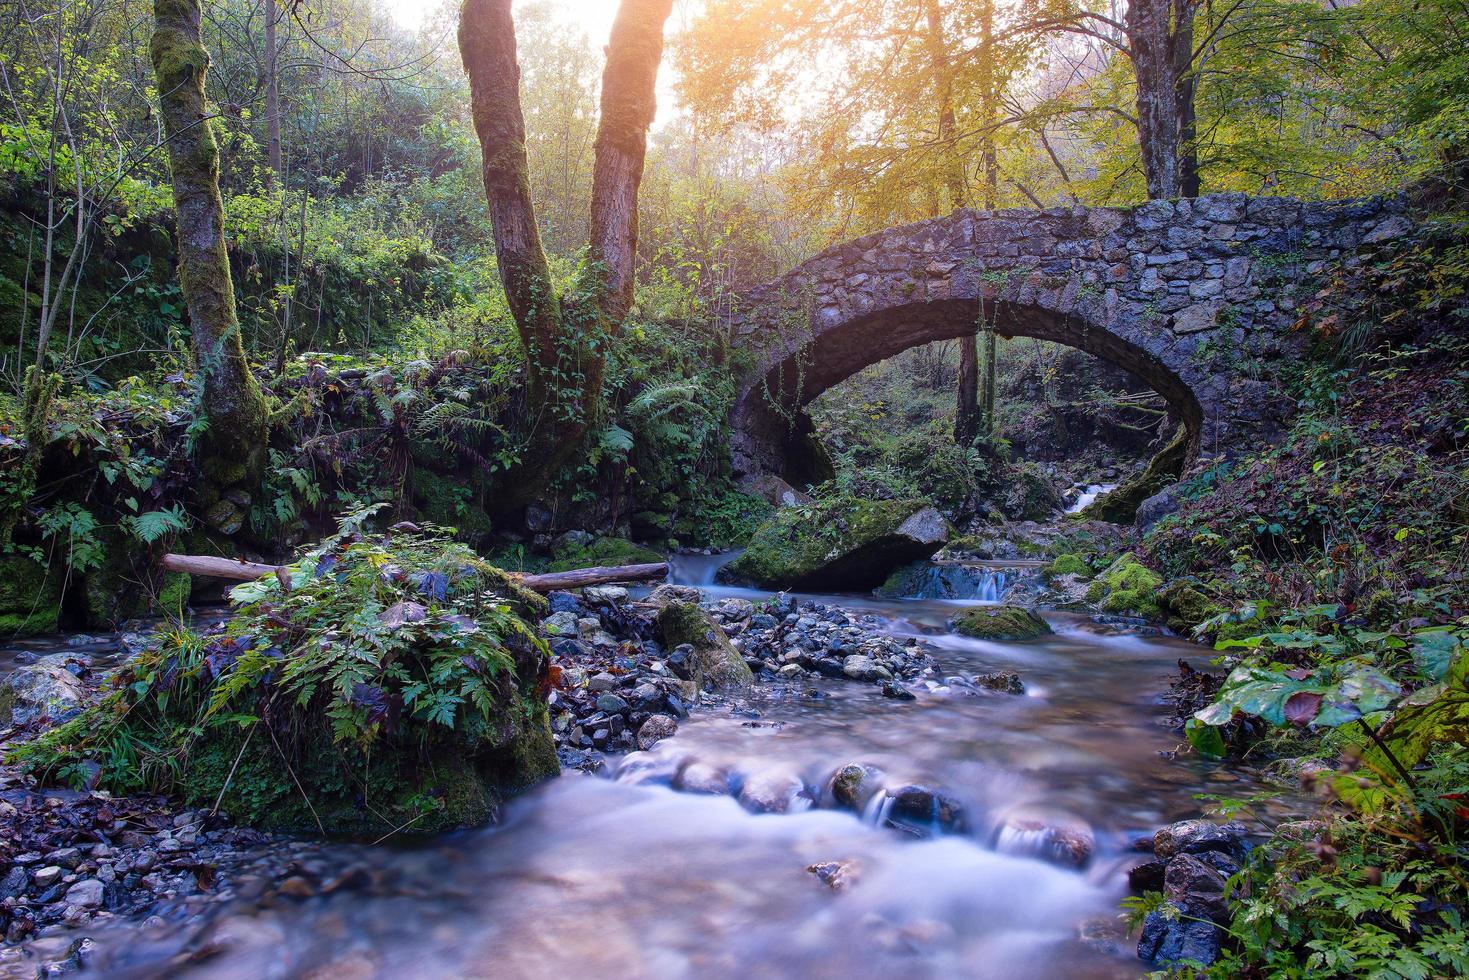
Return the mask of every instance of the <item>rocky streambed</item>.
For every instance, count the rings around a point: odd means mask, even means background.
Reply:
[[[1243,856],[1245,827],[1151,854],[1156,829],[1199,815],[1198,793],[1244,796],[1261,776],[1247,769],[1172,757],[1178,746],[1161,696],[1177,657],[1193,651],[1177,641],[1100,630],[1085,616],[1048,614],[1053,634],[1019,642],[966,638],[950,625],[972,603],[785,596],[714,587],[700,594],[710,634],[672,643],[662,608],[693,596],[667,585],[662,595],[638,596],[616,587],[553,595],[541,630],[557,654],[550,715],[565,776],[510,804],[499,826],[410,845],[350,846],[264,837],[205,810],[180,813],[160,799],[114,800],[99,792],[42,790],[12,769],[1,770],[0,912],[6,932],[0,975],[30,976],[87,966],[103,974],[527,976],[562,968],[629,976],[732,975],[758,971],[837,970],[851,975],[1136,976],[1142,966],[1116,915],[1121,896],[1147,883],[1207,920],[1216,879]],[[1143,953],[1164,959],[1206,948],[1216,933],[1162,916],[1143,935]],[[86,698],[115,657],[60,664]],[[738,659],[747,679],[708,684],[709,644]],[[11,741],[47,724],[50,707],[7,731]]]

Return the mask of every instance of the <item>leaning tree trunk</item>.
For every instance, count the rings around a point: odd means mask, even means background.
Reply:
[[[1198,177],[1192,142],[1194,86],[1192,76],[1193,0],[1130,0],[1126,14],[1126,28],[1135,78],[1138,140],[1149,200],[1198,194]]]
[[[223,488],[252,491],[264,470],[269,423],[267,406],[244,355],[225,243],[223,207],[219,189],[219,155],[205,101],[205,80],[210,58],[201,41],[201,8],[199,0],[155,0],[155,29],[150,46],[170,160],[177,227],[180,286],[189,312],[193,352],[200,381],[200,411],[207,427],[198,445],[199,461],[216,500]],[[212,523],[232,531],[243,518],[243,506],[237,501],[224,511],[210,511]]]
[[[632,302],[637,232],[637,199],[644,166],[646,135],[655,108],[654,83],[662,52],[663,24],[671,13],[672,0],[622,0],[607,49],[594,168],[590,260],[576,297],[561,301],[552,284],[530,194],[512,0],[465,0],[461,12],[458,43],[470,82],[473,124],[482,148],[482,176],[487,195],[498,266],[510,310],[527,355],[528,423],[520,462],[496,499],[497,509],[507,510],[530,501],[579,446],[590,422],[599,414],[606,342],[618,330]]]

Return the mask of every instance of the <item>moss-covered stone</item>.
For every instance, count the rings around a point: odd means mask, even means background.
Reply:
[[[667,557],[662,553],[621,538],[600,537],[581,544],[567,538],[554,552],[549,571],[565,571],[595,566],[612,567],[663,562]]]
[[[22,555],[0,557],[0,637],[21,636],[52,632],[58,629],[62,592],[61,572]]]
[[[1045,520],[1061,509],[1062,499],[1054,484],[1034,466],[1022,465],[1011,468],[1006,475],[1006,485],[1001,507],[1008,516],[1016,520]]]
[[[96,763],[102,786],[115,792],[169,792],[196,806],[221,804],[240,822],[274,830],[374,839],[391,834],[419,835],[484,824],[508,795],[559,772],[544,697],[549,657],[531,622],[544,614],[546,603],[445,536],[402,532],[374,540],[347,529],[292,565],[289,623],[277,614],[287,587],[273,576],[235,590],[236,612],[221,634],[172,633],[120,669],[119,683],[102,703],[18,750],[22,761],[42,779],[77,770],[77,762]],[[172,680],[166,689],[152,680],[166,671]]]
[[[1001,641],[1017,641],[1033,639],[1053,633],[1050,626],[1040,617],[1031,610],[1016,606],[981,606],[965,610],[954,618],[953,625],[955,632],[972,638]]]
[[[1139,507],[1143,501],[1157,494],[1165,487],[1175,482],[1182,471],[1188,456],[1189,440],[1186,427],[1180,426],[1172,439],[1149,463],[1143,471],[1095,501],[1076,516],[1080,520],[1097,520],[1120,524],[1130,524],[1135,520]]]
[[[896,567],[931,557],[947,541],[948,525],[926,499],[878,500],[838,497],[782,509],[757,529],[744,554],[721,570],[721,580],[750,583],[771,588],[862,590],[877,588]]]
[[[1157,592],[1157,603],[1165,614],[1165,624],[1175,632],[1184,633],[1191,631],[1194,627],[1222,611],[1222,607],[1187,580],[1179,580],[1170,583]]]
[[[493,531],[493,524],[488,514],[474,502],[472,494],[466,494],[461,484],[418,464],[413,471],[412,501],[415,507],[425,520],[436,525],[455,528],[462,539],[474,543],[481,541]]]
[[[694,648],[694,679],[703,686],[723,689],[748,686],[754,681],[752,672],[719,625],[696,603],[670,599],[662,606],[657,619],[661,641],[668,650],[687,643]]]
[[[1106,612],[1135,615],[1156,619],[1163,617],[1157,595],[1163,583],[1161,575],[1140,563],[1135,554],[1128,552],[1120,557],[1095,579],[1087,591],[1087,600]]]
[[[1091,576],[1091,569],[1082,556],[1072,553],[1065,553],[1055,557],[1052,561],[1044,570],[1045,574],[1049,576],[1076,575],[1087,577]]]

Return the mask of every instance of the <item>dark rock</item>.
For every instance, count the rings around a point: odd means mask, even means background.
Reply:
[[[1164,862],[1154,860],[1135,866],[1128,871],[1128,877],[1129,885],[1135,893],[1163,891],[1165,880],[1164,876],[1166,867]]]
[[[1194,918],[1206,918],[1218,923],[1227,922],[1230,916],[1225,895],[1226,877],[1209,864],[1192,854],[1184,853],[1175,856],[1168,861],[1165,873],[1165,895],[1170,902]]]
[[[950,833],[963,833],[967,828],[967,820],[962,804],[938,791],[919,785],[909,785],[888,792],[892,802],[888,818],[889,824],[898,828],[926,832],[936,829]]]
[[[562,591],[555,591],[547,595],[550,613],[569,612],[580,616],[585,612],[585,608],[579,596],[573,593]]]
[[[693,662],[694,650],[691,644],[681,644],[670,653],[665,660],[665,664],[674,675],[684,680],[693,680]]]
[[[1153,911],[1146,917],[1136,953],[1139,958],[1160,966],[1176,965],[1188,961],[1204,966],[1212,964],[1220,954],[1220,931],[1210,923],[1190,920],[1171,919],[1160,911]]]
[[[1219,825],[1203,819],[1194,819],[1175,823],[1156,832],[1153,838],[1154,852],[1157,857],[1167,859],[1181,853],[1197,854],[1208,851],[1220,851],[1242,860],[1248,850],[1243,838],[1243,829],[1237,825]]]
[[[915,695],[899,682],[894,680],[890,680],[882,683],[881,690],[884,697],[898,700],[911,701],[916,699]]]
[[[628,703],[622,697],[609,692],[601,694],[597,699],[596,703],[597,709],[612,715],[620,715],[629,709]]]

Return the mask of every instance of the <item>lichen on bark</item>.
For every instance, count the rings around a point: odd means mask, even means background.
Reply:
[[[229,486],[251,492],[264,469],[269,428],[269,409],[244,355],[225,243],[223,206],[219,188],[219,155],[206,100],[205,84],[210,58],[202,43],[200,0],[155,0],[155,27],[150,46],[170,160],[177,230],[180,286],[189,311],[193,353],[199,378],[199,411],[207,426],[197,448],[201,468],[215,491]]]

